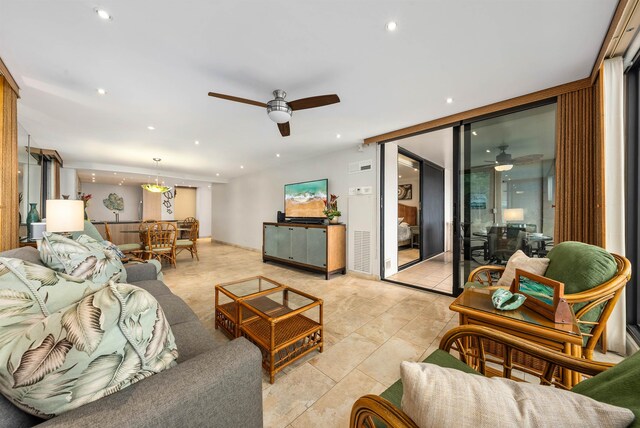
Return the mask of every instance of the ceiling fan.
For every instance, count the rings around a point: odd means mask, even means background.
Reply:
[[[266,108],[269,118],[276,123],[282,136],[285,137],[290,135],[290,128],[289,121],[294,111],[320,107],[340,102],[339,97],[335,94],[317,96],[295,100],[289,102],[285,101],[286,92],[279,89],[273,92],[274,99],[266,103],[218,93],[210,92],[207,94],[210,96],[228,100]]]
[[[524,164],[536,162],[542,159],[543,155],[541,154],[537,154],[527,155],[516,158],[512,158],[512,155],[506,152],[508,145],[502,145],[497,148],[501,151],[496,157],[495,160],[484,160],[488,163],[494,164],[494,170],[503,172],[511,170],[515,164]]]

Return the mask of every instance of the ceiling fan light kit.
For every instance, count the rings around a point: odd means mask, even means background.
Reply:
[[[286,96],[286,92],[282,90],[276,90],[272,92],[275,98],[275,99],[268,102],[267,105],[267,113],[270,119],[274,122],[278,124],[282,124],[288,122],[292,115],[292,108],[283,100]]]

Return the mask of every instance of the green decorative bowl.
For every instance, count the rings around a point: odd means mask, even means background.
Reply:
[[[526,299],[525,295],[518,293],[513,293],[505,289],[496,289],[493,294],[491,298],[493,305],[496,309],[505,311],[510,310],[514,310],[518,308],[523,304]]]

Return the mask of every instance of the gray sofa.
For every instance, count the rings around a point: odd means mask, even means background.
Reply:
[[[237,339],[223,345],[216,345],[211,336],[186,303],[171,292],[163,282],[156,280],[155,266],[148,264],[126,265],[127,281],[148,291],[156,298],[163,309],[171,326],[179,352],[178,365],[173,368],[154,375],[118,392],[46,421],[24,413],[0,395],[0,427],[105,427],[262,427],[262,383],[261,354],[255,346],[243,338]],[[38,251],[30,246],[0,253],[0,257],[13,257],[41,264]]]

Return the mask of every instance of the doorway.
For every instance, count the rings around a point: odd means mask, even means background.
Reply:
[[[452,232],[452,208],[453,128],[448,128],[406,138],[381,146],[382,183],[383,239],[383,262],[380,276],[386,280],[418,288],[451,294],[453,290],[451,245],[453,241]]]

